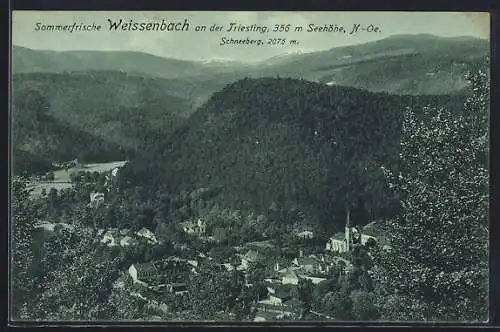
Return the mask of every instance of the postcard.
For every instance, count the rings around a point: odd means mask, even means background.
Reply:
[[[345,324],[415,322],[484,323],[489,321],[489,209],[490,18],[488,13],[435,12],[261,11],[19,11],[12,12],[11,85],[11,123],[10,318],[12,322],[177,323],[340,323]]]

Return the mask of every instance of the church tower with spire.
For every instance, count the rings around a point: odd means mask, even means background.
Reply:
[[[347,209],[346,221],[345,230],[345,239],[348,253],[351,249],[351,239],[350,220],[350,209]]]

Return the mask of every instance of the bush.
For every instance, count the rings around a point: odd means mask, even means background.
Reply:
[[[379,318],[379,314],[378,309],[375,304],[375,296],[373,293],[360,290],[356,290],[351,293],[350,297],[352,301],[352,309],[354,316],[357,320],[367,321],[371,321],[375,320]]]

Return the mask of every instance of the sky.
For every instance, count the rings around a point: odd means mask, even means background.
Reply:
[[[190,60],[230,60],[248,62],[256,61],[286,53],[319,51],[336,47],[368,42],[398,34],[431,34],[445,37],[468,36],[489,39],[489,13],[419,12],[247,12],[215,12],[211,11],[129,12],[103,11],[99,12],[83,11],[14,11],[12,15],[12,44],[37,49],[65,51],[66,50],[140,51],[160,56]],[[190,26],[188,31],[109,31],[108,19],[114,21],[157,22],[163,19],[168,23],[187,20]],[[297,26],[303,27],[303,32],[225,32],[195,31],[195,26],[206,25],[208,30],[212,24],[222,25],[225,31],[231,22],[246,25],[268,26],[271,30],[276,24],[290,24],[292,30]],[[93,24],[102,26],[101,31],[66,32],[62,31],[36,31],[36,26],[51,25],[65,25],[74,23]],[[222,37],[237,39],[243,38],[260,39],[264,42],[276,38],[286,39],[285,45],[220,45]],[[331,24],[344,27],[347,33],[331,32],[305,32],[310,24],[320,26]],[[379,32],[362,32],[349,35],[355,23],[361,27],[378,26]],[[297,43],[289,42],[296,39]]]

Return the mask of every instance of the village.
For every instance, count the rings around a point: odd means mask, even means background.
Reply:
[[[297,297],[299,284],[306,281],[315,286],[329,279],[332,272],[346,276],[352,272],[353,266],[350,253],[357,244],[369,248],[379,245],[385,249],[390,248],[380,242],[371,230],[376,222],[369,223],[360,231],[351,225],[349,211],[347,211],[344,231],[336,233],[319,246],[311,246],[318,236],[311,227],[297,227],[293,233],[294,245],[292,256],[279,253],[271,239],[246,243],[234,246],[221,245],[215,235],[208,231],[207,222],[201,217],[179,223],[177,228],[191,243],[202,243],[207,250],[192,250],[187,243],[169,243],[176,249],[177,255],[167,254],[144,261],[135,261],[122,271],[121,277],[114,283],[114,287],[121,289],[160,312],[169,315],[170,307],[161,300],[166,296],[182,296],[188,293],[190,276],[197,276],[201,267],[208,266],[212,269],[220,269],[221,273],[241,272],[245,278],[245,287],[252,288],[256,282],[265,288],[252,305],[255,312],[254,321],[262,321],[278,319],[295,319],[302,316],[304,309],[304,302]],[[163,241],[151,230],[146,227],[134,230],[127,228],[102,228],[89,225],[83,230],[92,234],[96,244],[112,249],[136,251],[139,246],[152,248],[161,247]],[[104,192],[90,192],[87,208],[96,210],[106,205],[107,193],[113,190],[113,180],[118,174],[120,168],[116,167],[107,173]],[[73,224],[40,222],[36,228],[52,233],[57,225],[71,231],[77,226]],[[249,273],[257,268],[262,272],[260,279],[249,281]],[[323,318],[330,318],[319,313],[315,313]]]
[[[245,286],[250,287],[254,286],[247,279],[250,269],[257,266],[265,273],[260,281],[266,286],[266,296],[260,296],[253,305],[256,310],[254,321],[262,321],[287,318],[298,318],[303,310],[304,303],[295,296],[300,280],[309,280],[314,286],[327,280],[331,269],[337,269],[343,276],[352,272],[353,265],[348,256],[354,245],[372,246],[377,244],[377,238],[360,232],[349,224],[348,216],[344,234],[339,233],[329,239],[322,251],[305,253],[301,248],[294,259],[288,259],[271,254],[273,246],[267,241],[248,243],[234,247],[236,258],[219,256],[214,257],[208,252],[200,252],[190,257],[171,256],[152,261],[132,263],[115,286],[125,288],[125,284],[129,285],[130,294],[141,299],[157,309],[168,312],[168,306],[160,300],[165,293],[176,296],[185,295],[188,291],[188,276],[192,274],[196,275],[200,266],[208,264],[219,266],[223,271],[231,272],[235,269],[242,272],[245,277]],[[109,246],[131,246],[140,238],[146,239],[150,245],[158,245],[160,242],[150,230],[144,228],[132,235],[128,230],[98,230],[101,242]],[[191,236],[197,236],[200,240],[214,242],[213,237],[205,234],[206,225],[201,218],[194,222],[183,223],[183,230]],[[310,240],[316,235],[311,230],[295,233],[298,240]]]

